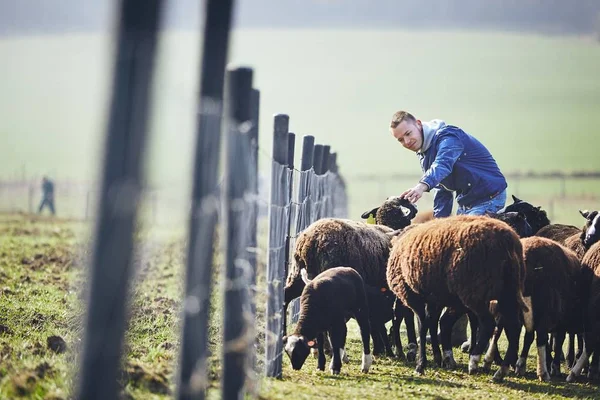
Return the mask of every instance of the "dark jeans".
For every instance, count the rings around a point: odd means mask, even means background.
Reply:
[[[38,213],[41,213],[44,207],[47,206],[50,210],[53,216],[55,213],[54,200],[50,198],[43,198],[42,202],[40,204],[39,208]]]

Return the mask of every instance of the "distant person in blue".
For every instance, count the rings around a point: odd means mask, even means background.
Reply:
[[[44,176],[42,182],[42,189],[43,195],[42,200],[39,207],[38,213],[41,213],[44,207],[47,206],[50,210],[53,216],[55,215],[54,192],[54,183],[46,176]]]
[[[435,189],[433,209],[435,218],[448,217],[452,213],[454,196],[458,204],[456,215],[483,215],[487,212],[497,212],[505,206],[507,183],[496,162],[486,147],[475,138],[458,127],[448,124],[441,120],[435,119],[428,122],[422,122],[406,111],[398,111],[393,115],[390,128],[393,137],[404,147],[416,153],[419,159],[423,175],[417,185],[401,193],[400,197],[415,203],[422,197],[423,193]],[[466,317],[462,317],[454,326],[452,340],[454,346],[466,341]],[[462,347],[467,351],[469,343],[465,342]]]

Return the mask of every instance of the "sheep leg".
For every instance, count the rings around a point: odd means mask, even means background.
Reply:
[[[417,316],[418,320],[419,332],[419,341],[418,345],[419,349],[419,356],[417,360],[417,364],[415,370],[416,374],[422,375],[424,372],[427,364],[426,353],[426,339],[428,328],[428,322],[426,317],[425,306],[423,303],[413,306],[413,310]],[[415,304],[416,302],[411,301],[410,304]]]
[[[569,333],[569,339],[567,353],[565,358],[566,360],[567,365],[569,368],[573,367],[575,360],[577,356],[575,352],[575,336],[573,333]],[[579,335],[577,335],[577,339],[579,339]],[[581,347],[578,348],[581,349]]]
[[[517,307],[516,303],[510,308],[507,307],[503,317],[505,333],[508,340],[508,347],[502,365],[493,378],[494,382],[502,382],[504,378],[508,373],[511,365],[515,365],[517,358],[519,346],[520,333],[522,328],[522,325],[517,316]],[[512,308],[512,314],[510,311]]]
[[[498,342],[502,332],[503,332],[503,323],[501,317],[498,322],[495,330],[490,344],[484,358],[484,362],[482,368],[483,372],[489,372],[494,361],[500,358],[500,365],[502,361],[498,348]]]
[[[581,355],[580,356],[577,360],[566,379],[567,382],[573,382],[580,374],[588,357],[586,347],[588,342],[589,341],[585,340]]]
[[[417,342],[415,326],[415,316],[413,312],[410,308],[400,305],[404,319],[405,324],[407,333],[408,345],[408,350],[406,354],[407,361],[415,361],[416,357]],[[399,325],[398,327],[398,338],[399,336]]]
[[[327,336],[322,333],[322,332],[318,334],[317,335],[318,359],[317,364],[317,369],[321,371],[325,371],[326,358],[324,350],[324,341],[326,337]]]
[[[429,329],[431,340],[431,344],[433,353],[434,361],[438,366],[442,366],[442,357],[439,345],[438,336],[437,334],[438,330],[438,324],[440,317],[441,312],[441,308],[430,305],[427,308],[428,313],[427,314]]]
[[[566,333],[564,330],[558,330],[554,335],[554,339],[553,348],[554,356],[551,361],[550,374],[552,376],[560,376],[560,368],[563,344],[565,339]],[[570,339],[570,343],[574,341]]]
[[[468,346],[462,345],[460,350],[464,353],[470,353],[471,349],[474,349],[475,347],[476,340],[478,327],[479,323],[477,318],[475,314],[469,311],[468,314],[470,328],[471,334],[470,338],[470,342]]]
[[[347,328],[344,319],[338,320],[333,323],[330,332],[329,330],[332,349],[332,360],[330,366],[330,372],[335,375],[339,374],[341,370],[342,365],[341,354],[341,350],[344,344],[347,332]]]
[[[535,333],[534,331],[530,332],[526,331],[524,337],[523,348],[520,356],[516,363],[515,372],[518,376],[524,376],[526,372],[526,363],[528,355],[531,345],[534,341]]]
[[[402,320],[404,319],[402,307],[399,303],[398,299],[396,299],[394,305],[394,310],[392,322],[392,327],[390,328],[390,332],[391,340],[396,348],[396,357],[402,360],[406,359],[402,346],[401,338],[400,333],[400,328]]]
[[[457,365],[454,359],[452,350],[451,339],[452,327],[464,313],[464,311],[459,311],[452,308],[447,308],[440,320],[441,341],[443,353],[444,354],[442,362],[442,366],[449,368],[455,368]]]
[[[538,355],[537,358],[537,370],[536,370],[539,381],[550,381],[550,375],[547,368],[546,355],[547,357],[548,334],[546,329],[542,328],[536,328],[536,342]]]
[[[478,364],[481,358],[481,356],[485,351],[488,344],[492,336],[495,325],[494,318],[489,312],[483,312],[478,315],[479,326],[477,332],[477,340],[475,346],[470,349],[470,358],[468,370],[469,374],[473,374],[477,372],[478,368]]]
[[[370,353],[370,344],[369,340],[370,336],[370,328],[368,316],[363,310],[356,313],[356,319],[360,329],[362,345],[363,345],[363,351],[361,367],[361,371],[364,373],[368,373],[369,370],[372,363],[372,356]]]
[[[599,368],[600,355],[598,351],[597,352],[598,346],[598,341],[596,341],[596,346],[595,344],[594,349],[591,353],[591,360],[589,364],[588,373],[587,375],[589,380],[593,380],[598,379],[599,375],[600,377]]]

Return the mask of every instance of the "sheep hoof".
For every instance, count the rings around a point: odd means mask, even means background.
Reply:
[[[417,367],[415,369],[415,373],[419,375],[423,375],[424,373],[425,367],[422,365],[417,365]]]
[[[575,381],[576,379],[576,375],[573,372],[569,373],[569,374],[566,379],[566,382],[571,383]]]
[[[399,351],[395,356],[396,359],[402,361],[406,361],[406,356],[403,351]]]
[[[317,366],[317,370],[320,371],[325,371],[325,367],[323,366]]]
[[[481,368],[482,372],[487,373],[489,373],[491,370],[491,368],[493,361],[488,361],[484,360],[484,361]]]
[[[417,350],[417,346],[415,343],[411,343],[409,344],[408,345],[408,349],[406,355],[406,357],[407,361],[412,362],[416,361]]]
[[[331,369],[331,374],[334,375],[338,375],[340,374],[340,370]]]
[[[471,344],[470,340],[466,340],[461,346],[461,350],[462,352],[467,354],[470,353]]]
[[[555,363],[551,364],[550,375],[555,377],[559,377],[561,375],[560,368],[560,364],[553,364]]]
[[[449,369],[455,369],[457,366],[457,364],[453,357],[447,356],[442,360],[442,367]]]
[[[542,382],[550,382],[551,378],[548,372],[545,372],[545,373],[538,376],[538,379]]]
[[[439,367],[443,366],[442,365],[442,358],[441,354],[435,354],[434,357],[434,363]]]
[[[518,360],[515,367],[515,372],[517,376],[524,376],[526,372],[526,360],[522,357],[518,359]]]
[[[478,373],[479,372],[479,368],[477,367],[473,367],[469,366],[468,370],[468,374],[470,375],[474,375]]]
[[[509,366],[501,366],[499,370],[494,374],[493,378],[493,382],[498,383],[499,383],[503,382],[504,378],[508,373],[509,369]]]

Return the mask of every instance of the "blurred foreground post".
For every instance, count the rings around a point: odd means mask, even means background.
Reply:
[[[225,261],[226,273],[223,287],[225,291],[224,304],[224,325],[222,399],[243,399],[244,388],[249,370],[248,365],[250,361],[248,343],[255,342],[254,322],[251,318],[251,312],[249,299],[250,283],[253,274],[247,256],[247,248],[248,240],[246,220],[249,214],[251,204],[245,200],[252,185],[250,181],[250,137],[251,119],[250,110],[253,70],[248,68],[239,68],[227,72],[226,122],[225,131],[226,156],[225,169],[225,192],[223,198],[223,229],[225,241]]]
[[[225,70],[228,50],[233,0],[206,0],[205,11],[201,66],[199,110],[197,122],[197,137],[194,161],[194,171],[186,266],[185,296],[179,372],[178,399],[204,399],[208,381],[207,361],[208,327],[213,259],[214,232],[217,221],[220,202],[217,185],[221,132],[221,124]]]
[[[133,238],[142,174],[141,170],[145,146],[151,83],[153,75],[156,43],[162,0],[122,0],[120,4],[119,24],[112,87],[112,99],[106,137],[103,169],[90,275],[91,279],[81,369],[81,378],[76,398],[82,399],[115,399],[119,397],[118,372],[121,360],[122,341],[124,332]]]

